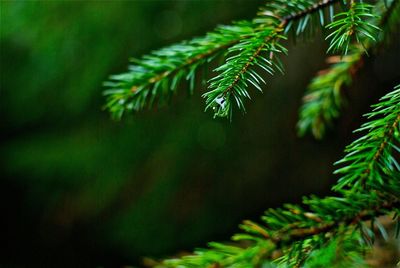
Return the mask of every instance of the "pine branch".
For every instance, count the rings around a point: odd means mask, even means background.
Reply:
[[[252,34],[254,30],[254,23],[243,21],[235,23],[231,26],[220,26],[213,32],[201,38],[195,38],[191,41],[187,41],[155,51],[139,60],[134,59],[127,73],[118,75],[111,76],[110,81],[104,84],[109,88],[104,93],[108,98],[106,107],[116,118],[120,118],[125,111],[138,111],[151,106],[156,102],[160,105],[168,102],[177,89],[179,83],[183,80],[189,81],[189,90],[191,93],[194,89],[197,69],[201,66],[213,60],[219,55],[223,54],[226,49],[247,36]]]
[[[123,74],[111,76],[110,80],[104,84],[108,88],[104,93],[107,97],[107,103],[106,108],[112,113],[115,118],[119,118],[127,111],[139,111],[156,103],[160,105],[167,103],[176,92],[179,84],[184,80],[189,80],[189,93],[193,91],[196,78],[196,73],[199,67],[224,54],[227,49],[230,53],[237,52],[239,48],[246,48],[247,61],[233,77],[236,77],[222,90],[227,92],[222,95],[230,96],[226,100],[217,95],[206,93],[207,107],[216,107],[216,116],[227,116],[231,114],[231,96],[240,108],[244,109],[243,98],[248,98],[249,94],[245,90],[247,82],[261,88],[260,83],[262,79],[254,70],[248,74],[251,66],[267,67],[268,72],[281,68],[278,63],[267,57],[260,55],[264,52],[271,52],[275,54],[286,51],[276,40],[283,39],[281,32],[287,32],[297,24],[297,35],[306,30],[315,13],[319,13],[320,21],[322,25],[324,20],[323,8],[334,4],[337,0],[324,0],[317,2],[309,0],[295,0],[288,2],[281,0],[275,0],[268,3],[265,8],[261,10],[258,17],[251,22],[245,21],[236,23],[231,26],[220,26],[213,32],[201,38],[197,38],[156,51],[139,59],[132,60],[133,64],[129,67],[129,71]],[[267,59],[267,65],[263,66],[261,58]],[[216,83],[209,87],[213,90],[217,88]],[[228,94],[233,89],[243,89]],[[260,46],[254,47],[253,42],[257,42]],[[219,70],[226,70],[223,64]],[[266,33],[268,33],[275,37],[268,37]],[[225,67],[229,67],[233,61],[230,62]],[[245,81],[241,82],[243,75]],[[243,61],[245,55],[241,55]]]
[[[115,76],[106,85],[110,89],[104,92],[108,97],[107,107],[118,119],[126,111],[137,111],[156,103],[160,105],[169,101],[183,80],[189,81],[189,91],[193,92],[198,68],[223,54],[226,58],[224,64],[215,70],[220,73],[209,81],[209,91],[202,95],[206,98],[206,109],[213,108],[216,116],[231,117],[234,104],[244,111],[244,101],[251,97],[247,89],[250,84],[262,92],[261,83],[265,83],[257,69],[262,69],[272,75],[277,71],[284,72],[278,56],[287,51],[281,43],[291,31],[294,36],[313,31],[316,19],[322,27],[325,23],[325,8],[329,7],[332,22],[326,27],[333,31],[327,38],[331,40],[328,51],[339,51],[346,55],[339,62],[337,58],[329,58],[335,62],[331,69],[313,81],[309,98],[302,112],[302,120],[299,124],[305,133],[312,126],[315,136],[322,136],[324,127],[337,117],[341,106],[340,91],[343,85],[350,83],[352,73],[372,42],[378,40],[377,12],[368,4],[352,1],[348,9],[336,15],[333,6],[336,0],[324,0],[317,2],[309,0],[274,0],[269,2],[253,21],[238,22],[230,26],[221,26],[205,36],[155,51],[139,60],[134,60],[127,73]],[[194,255],[164,261],[159,267],[239,267],[255,267],[265,264],[299,267],[306,263],[310,267],[319,267],[313,256],[332,256],[332,248],[342,248],[343,252],[354,252],[355,256],[371,242],[373,233],[363,222],[370,219],[373,225],[375,217],[394,213],[399,220],[400,208],[400,167],[398,160],[400,149],[400,85],[384,97],[367,116],[370,120],[357,131],[369,131],[346,148],[347,155],[337,163],[342,166],[335,172],[342,175],[335,187],[336,196],[322,198],[312,197],[304,199],[302,205],[287,205],[282,208],[268,210],[262,218],[262,224],[245,221],[241,227],[245,232],[232,237],[234,244],[209,243],[209,249],[195,251]],[[392,24],[393,18],[390,13],[397,14],[395,8],[389,8],[383,16],[382,21]],[[364,238],[359,244],[351,246],[343,241],[353,241],[354,236]],[[346,263],[355,259],[339,256],[335,261]],[[356,44],[350,45],[354,38]]]
[[[261,91],[261,83],[265,83],[264,79],[255,71],[251,67],[255,65],[260,67],[267,72],[272,75],[276,69],[281,70],[279,60],[276,55],[279,53],[286,53],[286,49],[279,43],[279,39],[285,38],[278,33],[282,31],[282,27],[278,28],[268,28],[260,33],[255,34],[253,38],[246,40],[240,42],[229,50],[231,57],[228,58],[225,64],[215,70],[222,73],[210,80],[209,91],[202,96],[206,98],[206,108],[214,107],[215,116],[226,117],[232,117],[232,101],[234,100],[239,108],[244,111],[245,110],[243,100],[245,98],[251,98],[247,91],[248,82]],[[263,56],[264,53],[267,57]]]
[[[331,254],[331,243],[337,243],[339,237],[346,236],[342,239],[350,239],[349,235],[358,235],[364,238],[348,250],[353,250],[356,257],[359,252],[357,247],[367,247],[372,239],[373,231],[363,223],[369,219],[373,224],[376,217],[396,213],[398,219],[400,212],[400,169],[389,147],[393,147],[400,152],[399,148],[393,143],[399,143],[400,103],[400,84],[395,90],[383,97],[368,116],[373,119],[362,126],[361,130],[370,130],[363,137],[357,140],[348,147],[349,154],[340,162],[346,166],[339,170],[351,178],[344,183],[342,178],[334,188],[337,192],[338,196],[319,198],[313,196],[303,200],[303,205],[286,205],[282,208],[268,210],[262,218],[262,225],[246,220],[241,227],[245,232],[232,237],[240,245],[228,245],[217,243],[210,243],[210,249],[196,250],[194,255],[186,256],[179,259],[166,260],[158,267],[257,267],[265,263],[272,263],[278,267],[301,267],[305,262],[313,268],[312,254]],[[373,171],[378,169],[385,172],[374,171],[374,176],[366,183],[359,183],[364,181],[365,167],[369,168],[367,173],[371,175]],[[349,258],[344,258],[337,260],[343,263],[361,260]],[[371,159],[373,163],[367,161]]]
[[[289,1],[275,0],[267,3],[252,22],[245,21],[236,23],[231,26],[220,26],[213,32],[201,38],[197,38],[155,51],[139,60],[135,58],[128,72],[124,74],[112,76],[109,82],[104,83],[109,89],[104,92],[107,97],[107,103],[106,107],[116,118],[120,118],[125,111],[138,111],[155,104],[160,105],[168,103],[177,90],[183,79],[188,81],[189,93],[193,93],[197,72],[199,67],[228,52],[228,57],[223,65],[215,70],[221,73],[209,81],[209,91],[202,95],[206,98],[206,108],[213,108],[216,116],[231,117],[233,104],[236,103],[240,110],[245,111],[244,100],[251,97],[247,90],[250,84],[261,91],[264,80],[255,67],[263,69],[272,74],[277,70],[283,71],[278,55],[287,51],[278,41],[285,39],[291,30],[295,36],[308,31],[312,32],[315,24],[325,25],[325,8],[329,7],[331,21],[335,15],[333,5],[339,0],[324,0],[315,2],[311,0],[295,0]],[[346,44],[344,52],[348,52],[348,42],[353,34],[364,47],[368,44],[364,39],[369,39],[377,28],[372,21],[363,21],[364,18],[376,18],[369,5],[353,2],[349,10],[338,14],[335,21],[330,24],[328,28],[334,29],[330,49],[339,49]],[[328,114],[327,121],[334,116]]]
[[[364,221],[372,219],[381,215],[387,215],[399,209],[400,199],[391,199],[386,196],[375,193],[352,194],[348,193],[342,197],[328,197],[321,199],[314,197],[304,200],[305,208],[293,205],[286,205],[286,209],[270,209],[263,218],[264,224],[262,225],[247,221],[240,227],[247,233],[235,235],[232,239],[236,241],[250,241],[251,245],[246,247],[216,243],[209,243],[210,249],[196,250],[194,255],[185,256],[180,259],[168,260],[158,267],[257,267],[266,261],[271,260],[285,267],[288,262],[292,264],[302,264],[307,258],[303,258],[305,245],[313,250],[321,249],[333,239],[340,236],[342,229],[359,231]],[[279,250],[283,256],[274,261],[273,255]],[[397,182],[395,190],[399,194],[400,186]]]
[[[303,256],[307,258],[304,264],[304,267],[311,268],[319,268],[323,267],[340,268],[346,267],[347,268],[356,268],[367,267],[366,263],[363,257],[365,253],[368,249],[360,243],[361,238],[359,234],[350,229],[351,230],[342,230],[339,234],[320,249],[315,250],[311,252],[305,256]],[[294,267],[300,267],[299,265]]]
[[[331,39],[329,49],[328,47],[328,52],[336,52],[340,51],[346,55],[353,35],[357,42],[363,44],[363,40],[368,39],[376,41],[375,37],[380,28],[373,23],[368,19],[373,19],[377,17],[372,11],[373,6],[369,4],[359,2],[351,1],[349,10],[338,14],[334,16],[334,21],[327,26],[328,29],[333,30],[332,33],[327,36],[326,39]]]
[[[378,182],[380,184],[388,183],[384,180],[385,175],[395,172],[400,172],[400,166],[397,159],[392,154],[396,151],[400,152],[399,146],[400,140],[400,84],[394,91],[382,98],[380,103],[374,106],[374,111],[365,116],[375,119],[363,125],[357,132],[368,131],[368,133],[361,137],[346,148],[347,155],[336,164],[345,165],[334,172],[342,176],[338,183],[333,189],[338,190],[349,188],[353,190],[357,190],[374,185]]]
[[[334,63],[327,69],[319,72],[307,88],[306,93],[303,99],[303,104],[300,109],[299,121],[297,127],[299,135],[303,136],[308,133],[312,133],[315,138],[320,139],[325,135],[327,129],[332,127],[334,120],[339,117],[341,110],[345,103],[345,100],[342,93],[344,87],[350,85],[358,69],[362,66],[363,60],[368,54],[372,52],[376,45],[380,45],[390,37],[396,31],[395,27],[400,20],[400,8],[399,1],[395,0],[387,3],[387,7],[383,2],[379,2],[374,9],[374,13],[378,15],[372,20],[378,20],[372,23],[379,25],[380,28],[384,29],[377,38],[377,42],[372,42],[368,40],[362,40],[363,46],[356,43],[350,45],[347,55],[343,56],[332,56],[327,59],[327,63]]]
[[[263,9],[258,13],[259,17],[255,20],[260,23],[267,23],[271,20],[277,19],[282,23],[286,25],[283,33],[287,34],[292,30],[294,38],[308,29],[313,33],[313,24],[320,24],[323,28],[325,25],[326,17],[325,12],[325,8],[329,7],[329,18],[332,22],[335,13],[333,5],[340,1],[336,0],[324,0],[320,1],[304,0],[287,1],[283,0],[277,0],[273,1],[269,1]]]
[[[325,135],[326,129],[332,126],[335,119],[339,117],[342,106],[344,101],[342,95],[342,90],[345,85],[350,85],[354,74],[361,67],[364,54],[364,49],[359,46],[352,46],[349,53],[345,56],[332,56],[327,58],[327,62],[333,64],[329,69],[320,71],[307,88],[306,94],[303,98],[303,104],[300,109],[299,120],[297,126],[299,135],[303,136],[310,131],[316,139],[320,139]]]
[[[307,0],[298,0],[289,2],[281,0],[276,0],[268,4],[257,14],[260,16],[253,21],[259,24],[265,29],[262,31],[254,34],[251,38],[243,40],[229,49],[229,56],[224,64],[215,70],[221,72],[217,76],[210,80],[209,92],[202,95],[206,98],[206,110],[212,107],[214,111],[214,117],[232,117],[232,103],[236,103],[239,109],[245,112],[244,99],[250,99],[250,95],[247,91],[248,86],[247,82],[262,92],[262,83],[266,84],[264,80],[253,68],[258,67],[271,75],[277,70],[283,72],[283,68],[278,55],[282,53],[286,54],[287,50],[278,41],[286,38],[281,32],[287,33],[297,21],[297,25],[296,35],[304,32],[313,14],[320,11],[329,5],[333,5],[336,1],[332,0],[325,0],[318,2]],[[324,14],[320,12],[320,18],[324,18]],[[320,20],[322,26],[324,19]]]

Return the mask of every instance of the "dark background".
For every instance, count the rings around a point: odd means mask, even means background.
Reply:
[[[258,220],[266,208],[288,202],[298,202],[304,194],[324,195],[337,178],[331,175],[334,168],[331,164],[341,157],[344,146],[356,137],[351,131],[362,123],[361,115],[399,80],[400,45],[396,42],[367,59],[351,89],[344,90],[349,102],[336,126],[325,140],[318,142],[309,137],[298,139],[295,129],[297,114],[305,87],[316,72],[327,66],[324,62],[326,46],[320,33],[313,41],[288,42],[289,56],[284,59],[287,67],[285,76],[268,77],[269,83],[262,95],[251,88],[252,101],[247,103],[247,115],[236,113],[232,122],[212,119],[212,115],[204,112],[204,101],[200,96],[206,89],[199,83],[195,95],[187,98],[184,87],[169,106],[126,117],[120,122],[113,121],[107,112],[102,110],[105,100],[102,96],[102,83],[111,74],[125,71],[129,57],[137,57],[149,51],[174,42],[203,34],[218,25],[239,19],[252,18],[263,1],[236,0],[224,1],[180,1],[1,1],[0,45],[1,49],[0,133],[1,137],[0,220],[1,236],[0,267],[17,266],[66,267],[140,265],[143,256],[161,258],[204,245],[211,240],[225,241],[238,230],[237,225],[244,219]]]

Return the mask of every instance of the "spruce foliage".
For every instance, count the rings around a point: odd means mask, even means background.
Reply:
[[[270,209],[263,215],[261,224],[245,221],[240,227],[245,233],[239,234],[232,237],[233,241],[251,241],[251,246],[245,247],[210,243],[210,249],[194,251],[196,255],[166,261],[159,267],[213,267],[216,263],[222,267],[258,267],[273,259],[270,267],[329,267],[334,264],[334,267],[363,267],[363,256],[370,246],[374,238],[374,226],[380,224],[374,219],[382,215],[391,215],[395,221],[399,221],[400,205],[400,167],[391,150],[398,150],[397,145],[400,141],[400,84],[396,89],[383,97],[380,103],[374,105],[375,110],[365,116],[374,117],[358,130],[365,133],[345,150],[349,153],[338,163],[344,166],[335,171],[344,175],[333,188],[337,195],[323,198],[313,196],[304,198],[302,205],[287,204],[282,208]],[[321,266],[321,260],[325,261],[327,266]],[[366,220],[371,221],[370,225],[365,224]],[[281,256],[275,259],[277,251]],[[331,253],[334,247],[335,254]]]
[[[232,118],[235,106],[245,112],[245,101],[251,97],[250,87],[261,91],[266,83],[264,73],[272,75],[278,71],[283,73],[284,67],[279,58],[288,52],[284,45],[287,39],[300,36],[311,37],[319,27],[329,40],[328,53],[340,53],[326,59],[332,65],[314,78],[306,91],[298,125],[299,135],[311,133],[318,139],[323,137],[327,129],[333,125],[344,103],[341,90],[351,84],[362,58],[374,51],[376,46],[386,42],[396,30],[399,19],[399,0],[365,3],[361,1],[309,0],[270,0],[259,11],[256,18],[251,21],[236,22],[229,26],[220,26],[213,32],[205,36],[164,48],[134,60],[127,73],[112,76],[105,84],[108,88],[105,93],[108,99],[106,107],[115,117],[120,118],[125,112],[136,111],[158,104],[166,104],[176,92],[181,82],[186,79],[189,92],[193,92],[199,67],[219,58],[223,58],[223,63],[215,69],[216,75],[208,80],[208,88],[204,94],[206,110],[212,108],[214,116]],[[332,188],[334,195],[322,198],[314,196],[305,197],[300,205],[287,204],[280,208],[268,209],[259,223],[244,221],[240,227],[243,232],[232,237],[232,243],[210,243],[208,248],[195,250],[193,254],[181,258],[166,260],[160,263],[159,267],[331,267],[366,267],[365,255],[371,247],[377,227],[383,237],[388,237],[384,228],[376,218],[387,214],[400,224],[400,84],[381,99],[366,116],[367,122],[356,131],[360,137],[345,149],[346,155],[337,163],[339,180]]]

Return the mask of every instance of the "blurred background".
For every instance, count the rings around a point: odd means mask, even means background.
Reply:
[[[111,120],[109,114],[103,110],[102,82],[111,74],[125,71],[130,57],[138,57],[151,50],[210,31],[218,24],[226,24],[233,20],[252,18],[264,0],[184,1],[0,1],[1,80],[0,87],[0,169],[0,235],[3,246],[0,255],[0,267],[21,267],[30,266],[51,267],[142,266],[142,257],[161,258],[206,245],[207,241],[227,241],[243,219],[258,220],[266,208],[288,202],[298,202],[304,194],[328,195],[330,186],[335,180],[332,163],[341,157],[344,146],[356,137],[350,132],[362,122],[361,115],[399,80],[400,44],[395,43],[367,59],[352,88],[345,91],[350,105],[344,109],[344,115],[326,139],[318,142],[309,137],[300,139],[296,136],[295,126],[304,88],[317,71],[327,66],[324,62],[326,45],[321,34],[314,40],[295,44],[288,42],[289,56],[284,59],[287,66],[285,76],[269,77],[270,83],[262,95],[251,89],[253,101],[247,104],[248,113],[244,116],[237,112],[232,122],[213,119],[211,113],[204,113],[204,101],[201,96],[205,89],[200,83],[194,96],[188,97],[184,87],[169,107],[164,107],[129,116],[118,122]]]

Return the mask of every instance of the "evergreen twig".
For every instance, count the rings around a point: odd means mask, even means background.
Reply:
[[[224,65],[217,69],[229,75],[230,79],[226,79],[220,75],[210,80],[210,87],[211,91],[204,94],[208,107],[215,107],[215,114],[219,116],[228,116],[232,114],[232,100],[226,95],[233,96],[239,108],[244,109],[243,98],[249,98],[246,81],[261,89],[260,82],[264,81],[250,66],[255,65],[261,68],[265,67],[262,63],[267,60],[266,66],[269,73],[273,73],[273,69],[283,70],[276,56],[273,60],[270,55],[287,51],[277,41],[285,38],[289,31],[297,26],[294,34],[299,35],[307,29],[316,13],[322,26],[325,20],[324,8],[332,6],[337,0],[324,0],[316,2],[311,0],[293,0],[289,2],[281,0],[276,0],[268,3],[259,13],[258,17],[251,21],[243,21],[235,23],[231,26],[221,26],[204,37],[197,38],[155,51],[139,60],[134,58],[128,72],[118,75],[113,75],[105,85],[108,89],[103,92],[107,97],[106,107],[115,118],[120,118],[127,111],[139,111],[156,103],[160,105],[167,103],[176,92],[178,86],[183,79],[189,81],[189,92],[193,91],[195,83],[197,69],[201,66],[224,54],[227,50],[231,54]],[[239,57],[242,64],[242,68],[232,68],[238,60],[235,56]],[[244,49],[248,54],[240,54],[239,49]],[[221,96],[221,92],[226,92],[225,97]],[[330,12],[331,19],[334,12]],[[254,46],[255,42],[259,46]],[[227,80],[231,80],[229,84]]]
[[[377,3],[373,10],[377,15],[372,18],[375,24],[384,30],[377,35],[377,43],[365,38],[361,38],[362,45],[357,42],[349,45],[346,56],[332,56],[327,58],[327,63],[333,64],[327,69],[320,71],[307,88],[300,111],[297,128],[300,136],[310,133],[317,139],[321,139],[325,134],[327,129],[332,127],[334,120],[338,118],[346,101],[343,95],[343,88],[350,85],[357,71],[361,67],[366,56],[373,51],[376,45],[380,45],[390,39],[390,33],[395,33],[399,20],[400,6],[398,0],[387,1],[386,6],[384,2]]]
[[[337,192],[337,196],[318,198],[314,196],[304,199],[302,206],[288,204],[283,208],[269,209],[262,218],[263,224],[258,224],[247,220],[240,226],[246,233],[233,236],[234,241],[250,241],[250,245],[246,247],[238,245],[227,245],[219,243],[210,243],[210,249],[196,250],[193,255],[186,256],[179,259],[166,260],[159,267],[257,267],[266,262],[271,262],[278,267],[299,267],[305,263],[309,262],[307,267],[320,267],[311,254],[331,254],[331,246],[340,237],[347,241],[352,241],[354,235],[364,238],[353,244],[353,258],[344,258],[345,252],[335,255],[343,257],[335,260],[338,267],[350,261],[354,261],[362,255],[370,240],[369,234],[373,235],[373,231],[369,230],[363,222],[367,220],[372,220],[381,215],[389,215],[395,213],[399,218],[400,208],[400,172],[399,165],[390,151],[390,147],[400,151],[395,144],[399,142],[400,132],[399,124],[400,120],[400,85],[391,92],[383,97],[379,103],[373,106],[374,110],[366,116],[371,120],[358,131],[370,131],[349,146],[347,150],[350,153],[339,162],[345,166],[337,171],[346,175],[332,188]],[[278,250],[282,257],[274,259],[274,253]],[[366,181],[365,174],[374,174]]]

